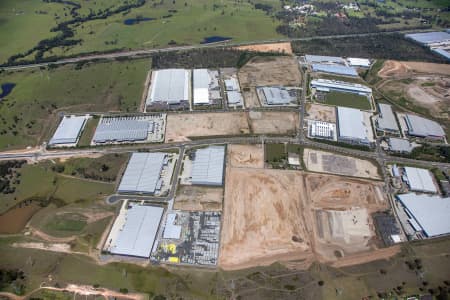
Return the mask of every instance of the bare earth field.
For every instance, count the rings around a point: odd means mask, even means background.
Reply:
[[[306,189],[309,200],[308,209],[311,213],[309,221],[313,224],[313,238],[314,250],[319,261],[326,262],[333,262],[342,260],[341,265],[349,265],[361,262],[362,257],[357,255],[365,251],[364,258],[368,261],[375,259],[380,259],[380,253],[376,253],[372,258],[372,251],[379,249],[375,242],[376,236],[371,213],[389,208],[381,189],[382,184],[363,180],[356,180],[337,176],[309,174],[306,177]],[[384,258],[396,253],[388,250]],[[351,259],[356,253],[355,260]]]
[[[292,51],[291,44],[287,42],[283,43],[279,43],[261,44],[249,45],[236,47],[236,49],[241,50],[253,51],[258,52],[278,52],[283,53],[290,54],[294,53]]]
[[[227,169],[220,255],[219,260],[219,266],[227,270],[244,268],[259,265],[266,265],[279,261],[306,259],[310,260],[314,257],[310,247],[305,225],[302,214],[304,203],[303,178],[301,173],[294,171],[289,171],[257,169],[249,169],[228,167]]]
[[[323,121],[325,122],[336,123],[336,108],[331,106],[316,104],[314,104],[308,103],[306,107],[306,111],[308,115],[306,117],[307,119],[314,120]]]
[[[176,195],[174,205],[174,209],[178,210],[195,211],[222,211],[223,193],[223,187],[210,187],[187,185],[180,185]]]
[[[450,103],[450,65],[446,64],[441,64],[414,62],[408,62],[386,61],[383,67],[378,74],[383,80],[378,84],[378,88],[386,93],[394,96],[394,98],[403,96],[415,104],[429,110],[430,114],[437,117],[448,118]]]
[[[311,171],[318,172],[365,178],[381,179],[377,166],[372,162],[365,160],[323,151],[308,149],[304,149],[303,158],[307,169]]]
[[[232,112],[228,113],[213,113],[169,114],[167,120],[166,133],[165,142],[171,142],[188,141],[192,137],[238,135],[255,133],[256,134],[295,134],[298,123],[298,114],[294,112]]]
[[[244,66],[239,70],[238,75],[239,81],[244,94],[245,105],[248,108],[261,106],[257,97],[255,87],[258,86],[271,86],[275,85],[290,86],[300,86],[301,82],[301,75],[299,70],[298,63],[294,57],[286,56],[282,56],[278,57],[256,57],[252,59]]]
[[[227,155],[229,162],[229,166],[236,168],[264,168],[264,148],[260,145],[246,145],[232,144],[234,145],[229,145],[228,150],[228,155]]]

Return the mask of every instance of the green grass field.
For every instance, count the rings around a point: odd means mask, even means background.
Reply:
[[[48,220],[44,227],[45,232],[53,236],[59,237],[63,237],[67,235],[71,235],[78,234],[87,226],[86,219],[87,218],[82,215],[75,213],[64,213],[66,214],[56,215],[52,217],[52,218]]]
[[[52,171],[50,163],[47,162],[36,165],[25,165],[19,171],[21,174],[20,183],[15,185],[16,189],[15,193],[1,196],[0,205],[0,212],[4,212],[16,204],[30,198],[38,198],[44,200],[53,199],[57,199],[57,204],[62,205],[75,202],[82,202],[95,200],[112,193],[115,185],[108,183],[94,182],[80,179],[64,177]]]
[[[367,97],[351,93],[344,93],[332,91],[325,95],[323,103],[330,105],[339,106],[349,107],[358,109],[367,110],[371,110],[371,105]]]
[[[79,69],[74,65],[63,66],[49,70],[30,69],[28,70],[0,73],[0,83],[9,82],[17,83],[14,89],[0,104],[0,150],[22,148],[29,145],[33,146],[50,138],[57,125],[58,117],[58,112],[121,111],[137,111],[143,91],[143,87],[146,76],[152,62],[148,59],[135,60],[119,62],[115,61],[88,64]]]

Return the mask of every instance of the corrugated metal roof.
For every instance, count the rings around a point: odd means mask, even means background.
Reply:
[[[422,33],[406,34],[405,37],[410,38],[420,43],[424,44],[437,43],[442,42],[448,40],[450,40],[450,34],[446,32],[425,32],[427,33]]]
[[[166,225],[165,223],[163,238],[166,239],[180,239],[182,226],[176,225],[175,226],[176,217],[176,213],[169,213],[171,214],[167,214]]]
[[[351,66],[362,67],[369,67],[370,65],[371,64],[369,59],[359,58],[347,58],[347,60]]]
[[[357,140],[364,141],[368,142],[368,130],[364,124],[364,119],[363,114],[360,110],[351,108],[343,107],[337,107],[338,117],[339,137],[347,139],[352,139]]]
[[[155,193],[156,187],[160,178],[160,174],[163,167],[165,158],[167,154],[157,152],[155,153],[133,153],[128,164],[118,189],[118,192],[127,193],[147,193],[151,194]]]
[[[305,55],[305,59],[307,63],[332,63],[345,64],[345,60],[343,58],[339,57],[329,56],[309,55]]]
[[[444,49],[438,48],[433,49],[431,50],[433,51],[444,57],[449,60],[450,60],[450,52]]]
[[[232,78],[224,80],[225,86],[226,91],[240,91],[238,80],[235,78]]]
[[[442,198],[438,196],[434,196],[430,195],[409,193],[409,194],[398,195],[397,197],[412,215],[414,219],[424,231],[427,236],[431,237],[450,233],[450,198]]]
[[[176,104],[182,101],[189,101],[189,81],[190,71],[183,69],[166,69],[162,70],[155,71],[155,74],[153,78],[153,82],[146,100],[147,105],[149,105],[153,102],[166,102],[170,104]]]
[[[64,116],[59,125],[53,136],[49,141],[49,145],[64,144],[73,144],[77,143],[80,134],[85,124],[87,118],[84,116]]]
[[[313,71],[320,72],[321,72],[344,75],[356,77],[358,76],[358,74],[354,68],[346,66],[338,65],[317,64],[313,64],[312,67]]]
[[[243,100],[241,93],[236,91],[231,91],[227,92],[227,99],[229,104],[242,104]]]
[[[195,154],[195,158],[193,162],[192,175],[192,184],[209,185],[218,185],[218,186],[223,184],[223,170],[224,166],[225,146],[212,146],[196,150]]]
[[[397,138],[391,138],[393,137],[389,138],[389,146],[391,151],[404,152],[409,153],[411,152],[413,148],[409,140],[405,139]]]
[[[115,141],[120,142],[127,141],[131,141],[146,140],[148,136],[149,131],[153,128],[154,122],[146,119],[143,119],[139,117],[103,117],[99,123],[97,127],[93,138],[93,142],[98,143],[102,143]]]
[[[426,169],[417,168],[411,167],[405,167],[405,174],[408,180],[408,183],[411,191],[419,191],[437,193],[437,189],[433,181],[433,177],[430,171]]]
[[[257,88],[260,89],[264,95],[267,103],[269,105],[281,105],[290,104],[291,102],[296,100],[296,97],[292,97],[286,89],[287,88],[281,87],[261,87]]]
[[[131,204],[127,211],[126,221],[118,236],[115,244],[110,248],[110,252],[114,254],[142,257],[149,257],[153,246],[160,222],[164,209],[161,207],[140,205],[136,204]]]
[[[405,118],[408,128],[408,132],[410,135],[422,137],[444,137],[445,133],[441,126],[437,122],[414,115],[406,114]]]
[[[378,128],[382,130],[399,131],[399,128],[395,117],[391,106],[386,104],[380,103],[378,105],[380,114],[379,115],[377,119],[377,124]]]
[[[372,93],[372,89],[366,86],[359,84],[352,83],[341,81],[330,80],[324,79],[313,79],[311,82],[311,87],[319,89],[331,89],[348,92],[366,94],[370,94]]]

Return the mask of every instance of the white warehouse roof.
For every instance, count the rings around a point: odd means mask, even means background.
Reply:
[[[265,98],[268,105],[286,105],[291,103],[291,101],[295,101],[296,97],[290,95],[288,90],[286,88],[282,87],[272,86],[274,87],[261,87],[257,88],[260,89],[264,95]]]
[[[119,186],[118,192],[127,193],[145,193],[154,194],[158,183],[159,182],[161,173],[167,154],[158,152],[156,153],[133,153],[130,159]]]
[[[436,137],[440,138],[445,137],[445,133],[441,126],[437,122],[414,115],[406,114],[405,116],[405,120],[407,124],[408,128],[408,134],[413,136],[426,137]]]
[[[360,110],[351,108],[343,107],[337,107],[338,119],[338,127],[339,137],[342,138],[363,141],[368,142],[368,129],[364,123],[364,118],[363,114]]]
[[[218,71],[211,71],[207,69],[193,69],[193,104],[210,104],[210,99],[215,97],[210,97],[210,93],[214,95],[213,90],[218,92],[214,94],[218,94],[220,97],[218,78]]]
[[[146,100],[147,106],[154,102],[166,102],[170,104],[177,104],[183,101],[189,101],[189,81],[190,71],[183,69],[165,69],[163,70],[159,70],[154,72],[153,81]]]
[[[305,55],[305,59],[307,63],[330,63],[345,64],[345,62],[343,58],[339,57],[330,56],[310,55]]]
[[[175,224],[177,214],[175,213],[168,213],[167,216],[166,225],[165,223],[163,238],[166,239],[180,239],[182,226],[176,225]]]
[[[130,204],[126,214],[126,220],[123,226],[120,230],[115,244],[110,248],[110,252],[114,254],[149,258],[155,239],[161,219],[164,210],[162,207],[141,205],[135,204]]]
[[[366,94],[368,95],[372,93],[372,89],[366,86],[359,84],[346,82],[342,81],[338,81],[325,79],[313,79],[311,82],[311,87],[316,88],[320,88],[324,90],[337,90],[362,94]]]
[[[53,136],[50,140],[48,145],[65,144],[76,144],[87,119],[87,116],[64,116],[59,125]]]
[[[370,63],[371,64],[369,59],[359,58],[347,58],[347,60],[350,65],[350,66],[357,67],[370,67]]]
[[[450,233],[450,198],[442,198],[438,196],[421,194],[408,193],[408,194],[399,195],[397,196],[414,220],[420,227],[428,237],[437,236]]]
[[[195,157],[193,162],[192,175],[192,184],[207,185],[214,185],[219,186],[223,184],[223,170],[224,166],[225,146],[209,146],[209,147],[196,150]]]
[[[411,191],[417,191],[437,193],[437,189],[433,181],[433,177],[430,171],[426,169],[417,168],[411,167],[405,167],[405,174],[408,180],[408,184]]]

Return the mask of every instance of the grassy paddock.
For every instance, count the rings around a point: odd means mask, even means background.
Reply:
[[[29,145],[33,146],[45,140],[52,134],[60,112],[117,111],[137,111],[142,94],[144,81],[151,64],[150,59],[138,59],[136,60],[103,62],[84,64],[81,68],[74,65],[61,66],[55,69],[32,69],[0,73],[0,82],[11,82],[16,83],[16,87],[0,104],[0,150],[23,147]],[[88,126],[88,130],[92,128]]]
[[[327,93],[324,99],[324,103],[330,105],[338,106],[342,106],[365,110],[370,110],[371,106],[369,101],[367,97],[351,93],[344,93],[332,91]]]

